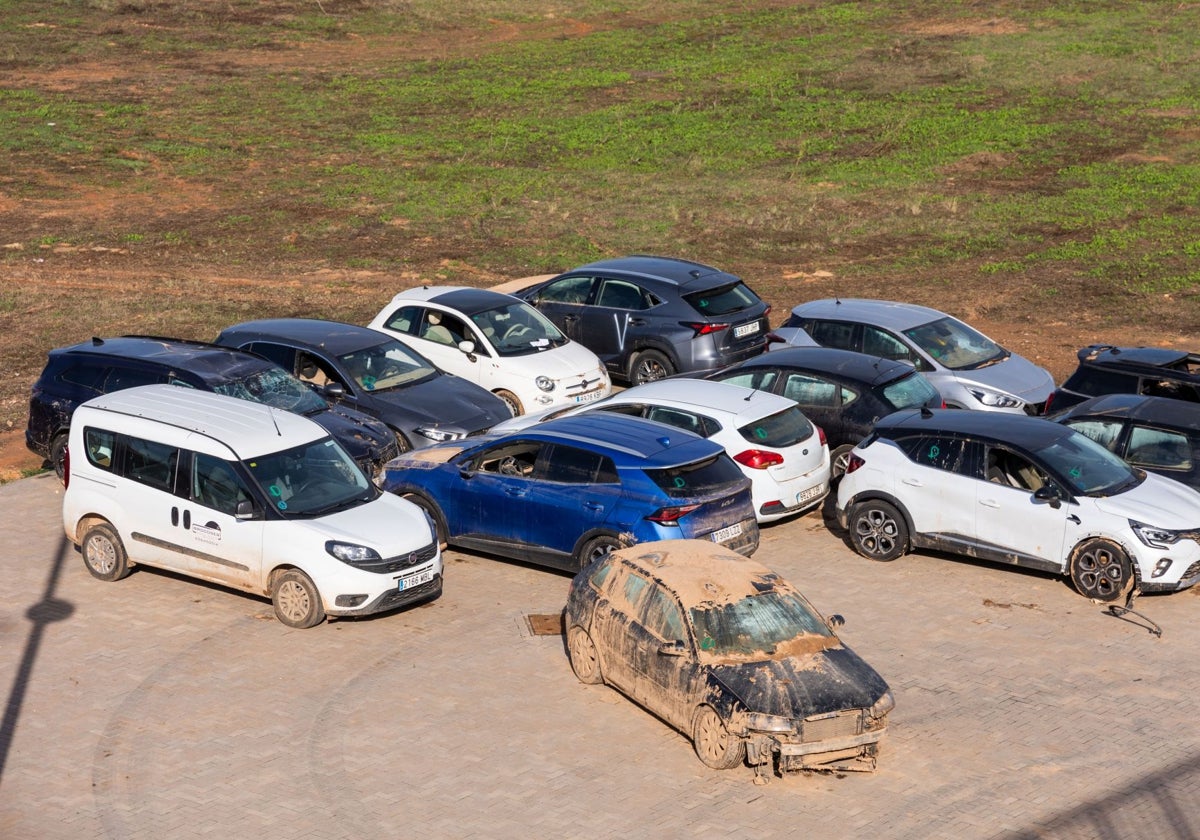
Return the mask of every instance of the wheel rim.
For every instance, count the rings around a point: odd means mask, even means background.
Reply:
[[[656,359],[650,358],[639,360],[637,367],[637,374],[635,378],[639,384],[662,379],[667,376],[666,368],[659,362]]]
[[[278,603],[280,611],[289,621],[300,622],[307,617],[312,605],[311,599],[306,588],[296,581],[288,580],[281,585],[278,591]]]
[[[870,508],[855,519],[855,532],[860,546],[869,554],[881,556],[889,554],[896,549],[898,540],[898,527],[896,522],[890,515],[876,508]]]
[[[111,574],[116,565],[116,549],[111,541],[103,537],[92,537],[87,544],[86,558],[89,566],[101,574]]]
[[[576,628],[571,632],[570,645],[571,662],[581,679],[586,679],[594,677],[598,669],[598,663],[596,650],[594,644],[587,633],[581,629]]]
[[[836,478],[844,475],[851,455],[851,449],[837,455],[832,466],[832,476]]]
[[[586,559],[588,563],[593,562],[616,550],[617,546],[613,543],[608,541],[604,541],[595,545],[589,553]]]
[[[523,407],[514,396],[505,392],[498,392],[497,395],[506,405],[513,417],[522,416],[523,411]]]
[[[729,748],[730,736],[726,728],[714,711],[706,708],[700,714],[697,721],[695,743],[703,758],[710,763],[719,762],[726,754]]]
[[[1076,581],[1080,589],[1086,596],[1103,600],[1111,600],[1119,596],[1126,584],[1127,576],[1124,557],[1103,546],[1098,546],[1092,549],[1081,552],[1076,563]]]

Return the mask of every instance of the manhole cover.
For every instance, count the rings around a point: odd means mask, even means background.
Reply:
[[[538,636],[561,635],[563,631],[562,616],[560,612],[553,614],[527,614],[526,619],[531,633]]]

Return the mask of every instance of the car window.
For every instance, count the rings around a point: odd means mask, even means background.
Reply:
[[[728,455],[723,453],[715,457],[699,462],[676,467],[657,469],[646,469],[645,473],[654,481],[657,486],[673,498],[691,496],[705,493],[735,484],[746,480],[740,470]]]
[[[643,614],[642,623],[649,632],[664,642],[687,639],[682,614],[674,598],[655,583],[651,583]]]
[[[303,382],[319,387],[332,383],[340,384],[344,386],[348,385],[334,367],[326,360],[318,356],[300,351],[293,354],[296,376]]]
[[[1038,450],[1035,454],[1063,479],[1074,493],[1092,496],[1106,496],[1122,492],[1138,484],[1140,480],[1128,464],[1086,436],[1074,433]]]
[[[500,356],[514,356],[531,354],[566,344],[566,338],[554,324],[534,308],[523,302],[515,303],[478,313],[470,317],[475,325]]]
[[[625,606],[624,612],[633,618],[640,615],[642,602],[650,588],[650,582],[644,577],[629,570],[626,574],[625,578],[621,585],[619,595]]]
[[[112,471],[116,440],[116,436],[113,432],[90,428],[86,428],[84,434],[84,442],[86,458],[93,466],[106,471]]]
[[[876,327],[864,325],[862,340],[862,352],[869,355],[878,356],[889,359],[912,362],[917,355],[909,347],[893,335]]]
[[[342,368],[362,388],[368,391],[383,391],[411,384],[437,374],[437,368],[403,344],[393,339],[361,350],[339,356],[338,360]]]
[[[793,372],[787,373],[782,394],[802,406],[829,407],[835,407],[839,404],[841,397],[841,389],[836,383],[810,374]]]
[[[384,327],[393,331],[412,334],[416,324],[420,322],[422,308],[416,305],[405,305],[394,311],[384,322]]]
[[[1127,449],[1126,460],[1139,466],[1158,468],[1188,470],[1192,469],[1192,449],[1187,437],[1181,433],[1163,429],[1135,426],[1131,430]]]
[[[752,369],[734,371],[724,375],[712,377],[716,380],[764,391],[772,391],[779,372],[773,369]]]
[[[534,474],[537,478],[551,482],[581,484],[594,484],[602,481],[607,475],[615,478],[616,472],[610,458],[599,453],[560,444],[552,444],[542,448],[539,459],[535,465]]]
[[[987,448],[985,466],[985,477],[987,481],[1027,491],[1034,492],[1049,483],[1049,478],[1043,470],[1027,458],[1004,447],[991,446]]]
[[[1138,393],[1138,377],[1134,375],[1085,366],[1077,369],[1064,384],[1063,389],[1092,396],[1121,393]]]
[[[600,290],[596,302],[597,306],[630,310],[642,310],[649,307],[641,287],[623,280],[605,279],[601,282]]]
[[[103,393],[103,384],[110,369],[106,366],[86,365],[72,365],[61,372],[57,379],[65,382],[83,387],[98,393]]]
[[[164,373],[118,367],[114,367],[111,371],[104,388],[107,393],[150,384],[162,384],[168,381],[168,376]]]
[[[213,392],[264,404],[301,414],[316,413],[328,408],[328,403],[297,378],[280,368],[270,367],[233,381],[224,382],[213,387]]]
[[[1148,377],[1142,381],[1140,388],[1142,394],[1192,402],[1200,402],[1200,395],[1194,385],[1176,380]]]
[[[761,300],[752,290],[743,283],[739,281],[727,285],[683,295],[683,300],[699,313],[712,317],[718,317],[735,313],[759,304]]]
[[[132,480],[168,492],[173,492],[176,469],[180,452],[174,447],[154,441],[131,437],[127,438],[125,460],[123,467],[123,475]]]
[[[1124,425],[1123,421],[1097,418],[1098,419],[1074,420],[1070,421],[1065,424],[1072,429],[1085,435],[1111,451],[1118,454],[1117,450],[1119,437]]]
[[[701,655],[714,658],[745,657],[760,658],[764,653],[769,657],[790,655],[788,643],[803,637],[811,638],[823,647],[837,646],[838,641],[821,618],[800,594],[789,590],[772,589],[731,602],[707,602],[690,608],[689,612]]]
[[[850,323],[837,321],[816,320],[811,323],[811,328],[806,329],[812,339],[823,346],[839,349],[854,350],[854,324]]]
[[[786,447],[798,444],[812,436],[814,432],[813,425],[797,406],[792,406],[784,410],[742,426],[737,431],[749,443],[778,448]]]
[[[543,301],[574,304],[586,304],[593,282],[593,278],[589,276],[573,276],[559,280],[544,287],[537,294],[537,299]]]
[[[918,407],[928,405],[933,406],[940,405],[941,401],[940,394],[926,378],[923,374],[914,371],[908,375],[885,385],[880,391],[880,396],[885,403],[896,410]]]
[[[468,332],[463,321],[454,315],[430,308],[425,313],[424,321],[421,325],[419,337],[426,340],[439,344],[454,346],[468,337]]]
[[[330,438],[323,438],[293,448],[243,462],[270,502],[285,517],[308,517],[319,516],[367,503],[377,497],[378,492],[346,452]]]
[[[701,436],[705,436],[705,425],[701,416],[693,412],[661,406],[648,406],[644,416],[648,419],[667,424]]]
[[[605,584],[615,566],[610,559],[603,559],[595,564],[588,577],[590,584],[599,592],[603,592]]]
[[[231,515],[236,514],[238,502],[251,499],[249,488],[239,475],[233,463],[207,454],[195,453],[193,457],[192,470],[192,483],[190,499],[209,508]]]
[[[951,437],[932,435],[919,435],[895,439],[896,443],[914,463],[950,472],[964,473],[964,455],[966,448],[963,440]]]
[[[969,326],[953,318],[947,316],[926,324],[906,330],[904,334],[919,348],[944,367],[951,370],[975,369],[1008,358],[1009,352]]]
[[[534,441],[517,441],[490,448],[477,456],[474,462],[474,469],[487,473],[495,473],[513,477],[531,477],[542,445]]]

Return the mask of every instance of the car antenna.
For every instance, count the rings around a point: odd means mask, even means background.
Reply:
[[[275,418],[275,411],[274,407],[269,407],[269,414],[276,431],[278,437],[282,437],[282,434],[278,426],[277,422]]]
[[[932,410],[927,406],[923,405],[921,408],[921,417],[924,419],[929,419],[933,417]]]
[[[92,336],[91,342],[93,346],[100,346],[104,344],[104,340],[100,337]]]
[[[842,303],[839,296],[835,294],[834,301],[835,299],[835,305],[839,307]]]

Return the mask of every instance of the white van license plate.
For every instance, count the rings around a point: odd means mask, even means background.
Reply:
[[[398,579],[398,591],[403,591],[431,581],[433,576],[433,571],[431,568]]]
[[[710,536],[713,541],[719,543],[732,539],[742,534],[742,527],[740,523],[712,532]]]

